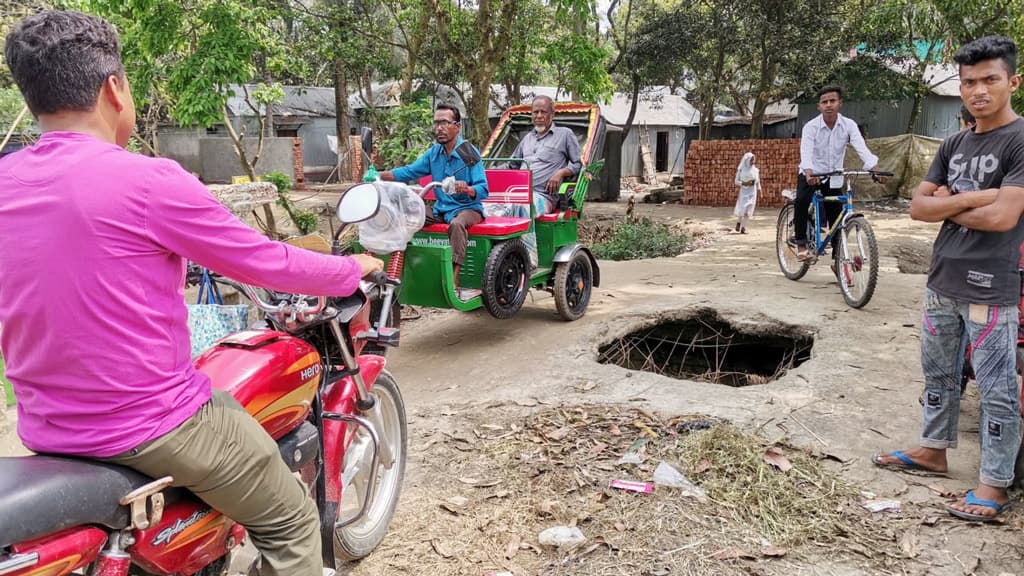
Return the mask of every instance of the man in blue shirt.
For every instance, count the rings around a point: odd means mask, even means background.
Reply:
[[[449,240],[451,246],[455,287],[460,299],[467,299],[477,295],[479,290],[458,290],[459,273],[464,261],[468,239],[467,229],[482,222],[485,216],[482,200],[487,197],[488,191],[484,168],[480,162],[468,168],[459,155],[454,152],[455,148],[463,142],[460,132],[461,126],[461,114],[457,107],[447,104],[439,104],[434,113],[433,129],[437,143],[430,148],[412,164],[380,173],[380,179],[387,181],[409,182],[430,175],[433,181],[440,182],[449,177],[456,177],[454,193],[450,194],[438,187],[434,187],[435,201],[432,214],[427,216],[425,224],[447,223]]]

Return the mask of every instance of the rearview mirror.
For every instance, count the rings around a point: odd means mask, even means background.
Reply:
[[[468,141],[463,141],[463,143],[456,147],[455,152],[462,160],[466,166],[466,167],[471,168],[481,161],[481,157],[474,146]]]
[[[364,153],[367,157],[371,156],[373,148],[373,131],[368,127],[361,127],[361,147]]]
[[[380,195],[374,183],[361,183],[353,186],[346,191],[339,201],[336,210],[336,215],[341,222],[349,224],[364,221],[376,215],[380,205]]]

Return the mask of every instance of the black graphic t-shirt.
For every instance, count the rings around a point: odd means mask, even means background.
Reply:
[[[1024,221],[1020,220],[1014,228],[1006,232],[992,232],[972,230],[946,219],[934,243],[932,260],[927,286],[941,295],[974,303],[998,305],[1016,305],[1020,297],[1020,280],[1018,268],[1021,257],[1020,249],[1024,236]],[[940,186],[947,186],[955,193],[1009,186],[1024,187],[1024,119],[1018,119],[998,129],[979,134],[965,130],[946,139],[942,144],[924,180]]]

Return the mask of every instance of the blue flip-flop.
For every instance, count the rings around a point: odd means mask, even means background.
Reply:
[[[896,458],[900,462],[884,462],[880,459],[885,455],[874,454],[871,459],[873,464],[881,468],[920,475],[929,476],[946,476],[946,472],[937,471],[927,468],[914,461],[901,451],[893,451],[888,455]]]
[[[977,506],[989,508],[995,511],[995,514],[990,516],[971,513],[954,508],[948,504],[945,507],[950,514],[956,517],[966,520],[980,522],[987,522],[998,521],[1000,514],[1010,506],[1009,501],[1005,504],[1000,504],[994,501],[977,498],[972,490],[967,492],[965,499],[965,504],[969,506]]]

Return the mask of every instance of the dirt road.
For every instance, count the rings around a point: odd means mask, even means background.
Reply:
[[[975,527],[947,519],[934,481],[877,470],[868,460],[873,452],[917,445],[920,417],[917,399],[923,382],[918,360],[918,328],[925,275],[901,273],[894,254],[927,250],[937,227],[912,222],[903,214],[868,212],[883,253],[877,292],[863,310],[848,309],[824,260],[797,283],[780,274],[774,255],[775,211],[759,210],[744,236],[729,232],[733,222],[728,209],[638,205],[639,214],[676,222],[689,218],[716,233],[710,246],[673,258],[601,264],[601,283],[584,318],[571,324],[559,320],[549,294],[532,293],[522,311],[510,321],[496,321],[483,312],[464,314],[419,309],[406,311],[401,346],[387,361],[401,386],[409,415],[411,458],[402,501],[391,533],[378,553],[351,570],[351,574],[483,574],[506,569],[514,574],[567,574],[566,557],[535,547],[536,534],[518,534],[513,548],[483,538],[498,517],[486,500],[474,501],[474,515],[445,515],[440,522],[479,522],[480,540],[460,543],[481,551],[482,561],[467,564],[460,553],[448,553],[438,543],[451,531],[435,522],[436,535],[423,519],[434,518],[445,499],[461,488],[452,474],[453,460],[434,457],[436,446],[491,420],[497,429],[553,408],[600,405],[643,408],[665,418],[682,414],[705,414],[730,421],[743,430],[829,455],[828,466],[847,482],[878,497],[900,499],[904,511],[894,516],[890,540],[898,552],[879,564],[868,549],[822,558],[823,550],[804,550],[782,559],[728,560],[704,573],[874,574],[883,571],[941,575],[1021,573],[1024,557],[1020,524],[995,527]],[[671,378],[596,362],[601,345],[660,319],[684,317],[697,308],[709,308],[736,325],[790,324],[814,334],[811,358],[772,383],[738,388]],[[941,489],[952,492],[973,486],[978,474],[977,394],[970,391],[963,407],[960,449],[951,453],[951,478],[941,480]],[[614,558],[614,549],[643,545],[644,534],[623,534],[618,543],[592,553]],[[664,574],[656,568],[624,567],[619,571],[589,571],[594,574]],[[589,216],[622,213],[622,204],[589,206]],[[884,531],[888,518],[878,514],[875,526]],[[531,479],[503,477],[505,483],[530,483]],[[0,450],[13,451],[10,439]]]
[[[864,310],[846,307],[825,261],[817,265],[798,283],[781,276],[774,255],[775,211],[759,211],[745,236],[728,231],[734,223],[728,209],[639,205],[639,213],[664,221],[693,220],[718,233],[711,246],[674,258],[601,264],[601,284],[584,319],[568,325],[557,318],[551,295],[535,293],[515,319],[496,322],[484,312],[469,314],[426,312],[424,318],[406,324],[401,347],[388,361],[402,387],[412,420],[410,430],[414,458],[394,531],[379,557],[354,570],[353,574],[416,573],[417,561],[393,561],[405,554],[437,556],[414,519],[444,500],[454,481],[444,463],[417,456],[417,450],[438,441],[436,436],[465,428],[465,419],[508,408],[528,416],[548,407],[605,404],[646,407],[663,416],[699,413],[714,415],[770,438],[785,437],[797,445],[836,456],[841,477],[880,498],[900,499],[906,512],[938,518],[935,525],[914,533],[923,551],[899,564],[897,570],[923,574],[964,574],[964,563],[983,557],[979,574],[1020,573],[1024,539],[1019,529],[973,528],[946,519],[934,483],[875,469],[868,460],[873,452],[916,445],[921,417],[917,400],[923,381],[920,370],[918,328],[925,275],[900,273],[895,254],[927,252],[938,227],[913,222],[904,214],[869,213],[883,253],[877,292]],[[739,388],[674,379],[596,362],[600,345],[658,319],[681,316],[697,307],[711,308],[735,324],[784,322],[806,328],[815,334],[811,359],[770,384]],[[951,476],[940,485],[950,491],[972,488],[978,475],[977,396],[970,390],[960,419],[962,447],[951,453]],[[846,562],[820,564],[806,561],[756,569],[762,572],[837,573],[877,573],[878,568]],[[622,206],[594,205],[589,214],[621,214]],[[978,547],[984,539],[991,540],[981,553]],[[472,574],[463,567],[450,573]],[[515,565],[498,557],[498,564]],[[568,573],[554,569],[542,573]]]

